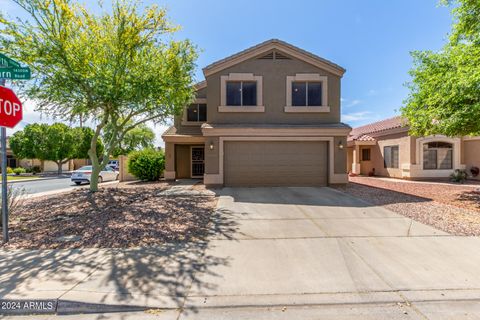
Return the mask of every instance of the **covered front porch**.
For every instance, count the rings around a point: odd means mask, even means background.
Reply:
[[[367,141],[348,141],[347,146],[347,168],[348,172],[358,175],[367,175],[375,171],[375,165],[372,156],[374,152],[379,153],[378,147],[376,141],[369,140]]]
[[[166,180],[185,179],[202,179],[205,171],[205,139],[201,136],[164,136],[165,144],[165,171],[164,175]]]

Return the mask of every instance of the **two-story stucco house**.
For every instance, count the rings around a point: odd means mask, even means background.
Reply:
[[[194,178],[203,178],[205,185],[246,186],[322,186],[330,184],[347,183],[347,157],[346,150],[347,136],[352,128],[340,122],[340,85],[345,69],[331,62],[282,41],[273,39],[262,43],[209,65],[203,69],[206,80],[196,85],[196,100],[186,108],[183,115],[174,119],[174,125],[161,135],[165,143],[166,162],[165,179]]]

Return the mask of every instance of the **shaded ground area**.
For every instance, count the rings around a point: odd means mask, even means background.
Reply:
[[[381,206],[415,220],[432,226],[455,235],[480,235],[480,193],[476,191],[476,187],[450,183],[414,182],[397,181],[393,179],[382,179],[370,177],[350,177],[350,183],[346,186],[341,186],[337,188],[372,204]]]
[[[214,215],[215,196],[206,194],[200,194],[193,197],[188,194],[164,193],[170,187],[167,183],[151,183],[120,184],[114,187],[105,187],[93,194],[84,189],[62,194],[27,200],[22,209],[11,217],[11,240],[5,248],[88,248],[92,247],[103,248],[122,248],[154,245],[175,241],[192,241],[206,236]]]
[[[480,278],[478,272],[480,261],[480,239],[476,237],[456,237],[330,188],[225,188],[216,191],[217,207],[210,220],[208,236],[201,240],[172,242],[140,248],[31,250],[0,250],[0,288],[0,299],[54,298],[64,302],[68,301],[116,306],[141,306],[148,310],[159,308],[154,315],[146,312],[66,316],[65,319],[196,319],[368,319],[372,320],[395,319],[478,319],[480,314]],[[190,187],[176,185],[160,191],[159,196],[195,197],[213,193]],[[26,319],[60,319],[64,317],[34,317]],[[65,314],[65,309],[56,309]]]

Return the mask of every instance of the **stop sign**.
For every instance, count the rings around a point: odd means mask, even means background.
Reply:
[[[22,106],[20,101],[12,90],[4,87],[0,86],[0,126],[11,128],[15,127],[18,123],[22,120],[23,116]]]

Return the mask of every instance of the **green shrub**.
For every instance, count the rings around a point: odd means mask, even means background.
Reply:
[[[7,167],[7,174],[13,174],[14,172],[14,171],[11,167]]]
[[[18,167],[14,169],[13,172],[17,175],[19,175],[23,173],[26,173],[26,169],[25,169],[21,167]]]
[[[151,149],[145,149],[140,151],[135,151],[129,154],[128,167],[128,171],[140,180],[154,181],[158,181],[163,171],[164,171],[165,163],[164,153],[162,151],[158,151]]]
[[[456,169],[450,176],[452,181],[454,182],[458,182],[463,183],[467,178],[467,172],[464,170]]]
[[[39,166],[34,166],[30,169],[32,169],[32,173],[34,174],[42,172],[41,171],[41,167]]]

